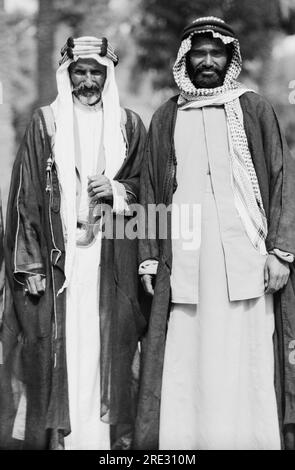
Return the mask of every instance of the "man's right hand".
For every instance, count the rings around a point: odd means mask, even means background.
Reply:
[[[143,285],[143,287],[146,293],[152,296],[154,295],[153,280],[155,276],[153,275],[147,274],[143,274],[145,275],[141,275],[141,281]]]
[[[26,291],[31,295],[40,297],[44,294],[46,285],[46,281],[45,277],[39,274],[34,274],[36,275],[31,275],[27,276],[26,281]]]

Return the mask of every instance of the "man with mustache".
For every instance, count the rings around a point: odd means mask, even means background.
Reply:
[[[132,216],[131,205],[137,200],[142,152],[145,136],[145,129],[138,115],[120,106],[115,74],[118,57],[106,38],[82,37],[77,39],[69,38],[62,50],[62,58],[56,75],[58,96],[52,104],[36,111],[28,128],[14,165],[8,209],[6,242],[7,254],[7,267],[15,308],[6,312],[4,320],[4,351],[7,366],[11,365],[11,382],[19,385],[15,414],[11,419],[10,430],[12,439],[23,449],[95,449],[126,448],[130,445],[135,409],[136,381],[133,374],[133,362],[138,358],[137,344],[145,323],[138,304],[137,241],[116,237],[116,232],[104,230],[106,226],[115,227],[117,222],[124,226]]]
[[[200,36],[193,36],[191,49],[187,57],[187,70],[192,81],[197,88],[215,88],[222,85],[225,77],[226,67],[231,57],[231,53],[226,47],[224,43],[219,39],[212,41],[212,36],[209,34],[204,34]]]
[[[93,106],[99,103],[106,77],[106,68],[92,59],[78,59],[78,61],[70,65],[69,72],[73,87],[72,93],[76,97],[85,105]]]
[[[150,235],[139,242],[140,273],[145,290],[153,298],[148,331],[143,348],[143,364],[134,447],[143,449],[267,449],[294,448],[295,413],[295,299],[294,295],[295,213],[295,162],[288,149],[273,109],[266,100],[237,81],[242,65],[239,43],[231,27],[218,17],[205,17],[193,21],[183,31],[182,40],[173,72],[180,93],[166,102],[155,114],[151,122],[142,172],[140,201],[146,208],[146,215],[142,222],[142,232]],[[167,214],[154,225],[150,224],[148,209],[153,204],[167,206]],[[161,235],[163,227],[168,227],[167,236]]]

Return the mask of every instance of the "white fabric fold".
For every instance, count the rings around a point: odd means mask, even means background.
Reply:
[[[112,186],[113,198],[113,212],[117,214],[118,215],[122,215],[128,212],[129,208],[127,202],[127,196],[125,188],[123,184],[119,182],[114,180],[110,180],[111,186]]]
[[[157,274],[158,264],[159,262],[156,260],[150,259],[141,263],[139,267],[139,272],[138,270],[139,275],[143,275],[147,274],[151,275],[155,275]]]
[[[273,254],[277,256],[277,257],[283,261],[290,263],[293,263],[294,261],[294,255],[288,252],[285,252],[279,249],[275,248],[269,252],[269,254]]]

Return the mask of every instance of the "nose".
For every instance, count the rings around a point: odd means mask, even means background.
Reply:
[[[93,81],[92,77],[91,72],[87,72],[86,75],[85,85],[87,86],[91,86],[93,85]]]
[[[205,58],[205,64],[207,67],[211,67],[213,65],[213,61],[212,57],[210,53],[208,53]]]

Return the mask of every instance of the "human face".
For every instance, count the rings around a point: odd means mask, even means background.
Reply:
[[[69,69],[70,78],[73,86],[73,94],[85,105],[92,106],[98,103],[101,99],[102,92],[106,78],[106,67],[103,65],[98,63],[95,59],[89,58],[79,59],[75,62],[71,63]]]
[[[229,54],[228,50],[222,41],[208,36],[201,36],[195,35],[192,40],[192,45],[191,49],[187,55],[187,65],[189,77],[196,88],[214,88],[222,85],[223,83],[229,61]]]

